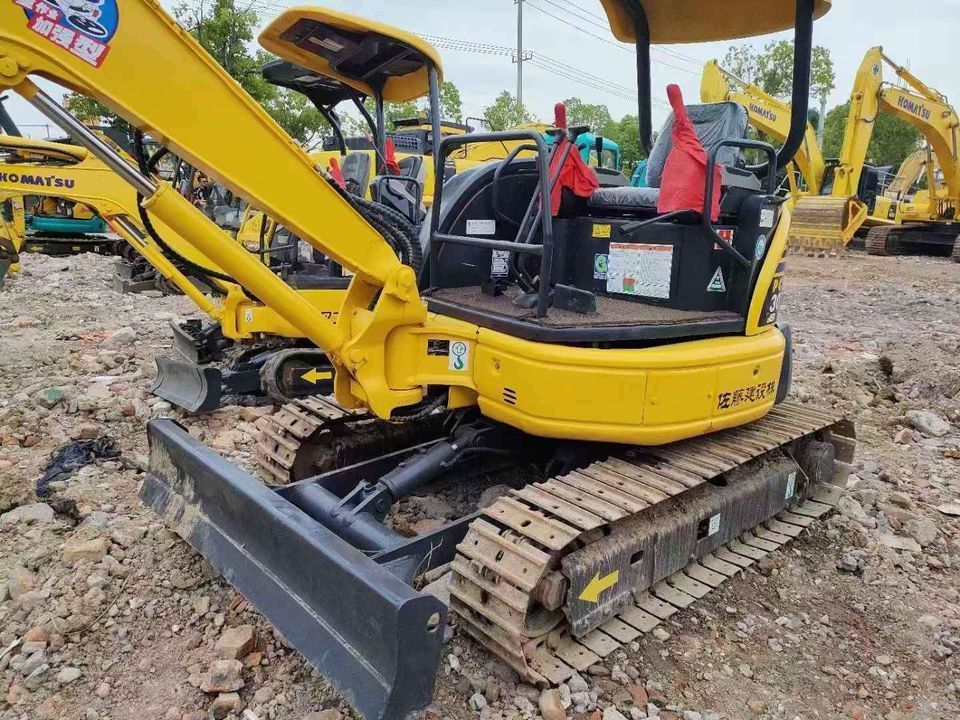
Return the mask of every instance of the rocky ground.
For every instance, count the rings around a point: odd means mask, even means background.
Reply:
[[[854,486],[833,518],[641,639],[553,692],[531,688],[455,631],[446,647],[435,702],[425,718],[582,718],[616,720],[652,717],[710,720],[749,718],[948,720],[960,715],[960,266],[943,260],[849,255],[834,261],[791,257],[783,312],[793,325],[797,343],[794,394],[801,401],[843,409],[856,419],[860,440]],[[137,492],[146,458],[145,421],[178,413],[148,393],[155,355],[169,344],[168,320],[195,313],[184,298],[117,294],[111,289],[112,260],[94,256],[59,259],[31,256],[1,294],[5,310],[0,325],[0,719],[194,719],[207,718],[334,720],[352,715],[340,698],[251,607],[137,501]],[[231,407],[188,422],[191,431],[235,461],[250,466],[256,420],[265,408]],[[67,442],[113,437],[121,455],[85,466],[73,475],[49,477],[48,494],[38,499],[37,486],[52,453]],[[412,521],[440,521],[447,505],[423,502]]]

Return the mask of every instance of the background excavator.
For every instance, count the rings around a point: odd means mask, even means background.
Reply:
[[[857,196],[870,203],[879,195],[879,183],[871,176],[865,177],[867,152],[877,113],[886,112],[906,121],[918,129],[932,149],[943,178],[942,187],[928,192],[918,192],[911,202],[890,206],[885,217],[889,221],[892,208],[894,224],[883,224],[882,211],[873,211],[878,224],[867,233],[866,248],[871,254],[892,254],[911,252],[947,256],[951,254],[959,228],[954,221],[960,190],[960,168],[957,151],[958,116],[944,95],[926,85],[910,72],[887,57],[879,46],[867,51],[856,76],[840,159],[828,168],[823,187],[831,193],[831,198],[802,199],[797,206],[795,222],[803,223],[812,242],[821,247],[839,249],[845,245],[843,199]],[[883,67],[891,67],[906,87],[888,84],[883,77]]]
[[[534,683],[560,683],[792,537],[829,509],[852,466],[853,431],[849,421],[788,401],[791,334],[777,319],[791,215],[774,193],[776,175],[802,144],[809,90],[813,20],[830,8],[824,0],[729,0],[721,5],[684,0],[602,0],[612,32],[637,48],[639,137],[651,154],[647,187],[600,187],[572,144],[582,128],[566,128],[559,114],[551,148],[536,131],[445,137],[434,152],[435,203],[421,241],[401,224],[388,222],[318,173],[306,153],[153,1],[105,2],[103,33],[96,38],[48,3],[0,5],[0,83],[17,92],[137,190],[145,215],[164,224],[327,355],[334,375],[334,398],[311,397],[289,423],[289,437],[301,437],[302,476],[273,488],[231,465],[170,420],[149,424],[151,467],[142,486],[142,499],[227,577],[367,718],[404,719],[430,703],[449,606],[414,585],[449,566],[451,607],[463,628]],[[166,183],[125,160],[35,84],[31,76],[48,78],[101,102],[204,174],[229,188],[352,274],[334,322]],[[684,107],[675,87],[670,94],[678,118],[652,144],[650,44],[718,41],[795,27],[792,125],[782,151],[744,138],[747,117],[736,104]],[[414,96],[411,77],[428,82],[433,138],[440,138],[440,61],[431,47],[400,31],[324,8],[288,9],[264,28],[260,44],[281,58],[345,82],[373,84],[403,101]],[[479,484],[498,468],[515,488],[491,506],[409,539],[390,526],[389,509],[412,493]],[[463,143],[522,141],[535,157],[509,156],[443,180],[443,160]],[[739,167],[745,148],[765,153],[763,180]],[[81,38],[67,47],[47,39],[57,26]],[[667,212],[682,190],[703,196]]]

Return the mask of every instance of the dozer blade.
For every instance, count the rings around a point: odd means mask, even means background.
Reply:
[[[217,367],[201,366],[184,359],[171,357],[158,356],[155,358],[157,369],[157,376],[150,392],[189,412],[210,412],[219,408],[222,392],[222,373]]]
[[[822,256],[835,254],[845,248],[866,219],[868,212],[867,207],[855,197],[840,198],[825,196],[823,197],[804,197],[799,199],[794,209],[790,228],[789,247],[792,251]]]
[[[417,592],[383,564],[346,542],[289,501],[196,440],[187,431],[169,419],[149,423],[150,469],[140,492],[142,499],[276,626],[280,633],[369,720],[404,720],[431,703],[448,608],[436,597]]]

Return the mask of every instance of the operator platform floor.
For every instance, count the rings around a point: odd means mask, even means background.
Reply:
[[[505,293],[495,297],[484,294],[479,286],[439,289],[433,292],[430,297],[466,308],[515,320],[521,320],[554,328],[587,328],[621,326],[645,326],[690,325],[705,322],[742,322],[742,315],[727,311],[686,311],[640,302],[601,296],[596,297],[597,313],[585,314],[551,308],[545,318],[537,318],[535,309],[519,307],[513,303],[513,297]]]

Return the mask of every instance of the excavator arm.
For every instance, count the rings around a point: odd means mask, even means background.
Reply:
[[[317,172],[307,155],[181,27],[153,0],[126,2],[119,16],[112,0],[101,9],[101,42],[71,29],[58,8],[38,0],[22,0],[0,5],[0,84],[13,89],[95,152],[139,191],[149,212],[232,276],[245,290],[274,310],[301,334],[328,353],[338,370],[338,397],[352,407],[364,401],[384,416],[395,407],[420,401],[422,387],[389,388],[384,375],[382,343],[395,327],[425,322],[427,312],[417,293],[415,271],[402,264],[386,240]],[[148,179],[87,130],[35,85],[30,76],[41,76],[97,100],[205,174],[212,177],[355,274],[337,325],[231,239],[167,184]],[[361,339],[371,350],[356,348]]]

